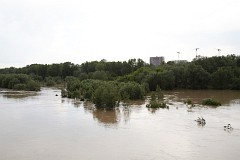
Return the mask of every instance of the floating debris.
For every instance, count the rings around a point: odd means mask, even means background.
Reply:
[[[224,130],[233,130],[233,126],[232,128],[231,124],[226,125],[224,126]]]
[[[199,118],[195,120],[197,123],[201,125],[205,125],[206,123],[205,119],[202,117],[203,118],[197,117]]]

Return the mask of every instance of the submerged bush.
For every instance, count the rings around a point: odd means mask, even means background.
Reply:
[[[27,87],[26,86],[25,84],[18,84],[14,85],[13,89],[16,90],[23,90]]]
[[[26,90],[31,91],[40,91],[40,84],[39,83],[32,80],[30,80],[26,85]]]
[[[68,79],[67,84],[66,93],[65,90],[62,94],[62,96],[66,96],[70,98],[77,98],[89,100],[93,102],[97,107],[105,107],[109,108],[116,106],[120,100],[126,101],[128,100],[132,100],[143,99],[145,92],[144,86],[139,84],[135,82],[127,82],[127,83],[115,81],[90,80],[90,79],[85,80],[81,81],[80,80],[75,78],[70,78],[72,79]]]
[[[61,95],[63,98],[67,97],[67,90],[65,89],[61,89]]]
[[[203,106],[204,105],[213,106],[221,106],[221,103],[209,98],[202,101]]]
[[[103,84],[97,88],[93,95],[93,103],[97,106],[95,107],[102,108],[112,108],[116,106],[119,98],[118,94],[118,90],[117,90],[116,86],[113,85],[108,83],[104,83],[106,84]]]
[[[166,102],[163,101],[163,94],[159,86],[157,84],[156,92],[152,93],[150,102],[148,102],[150,103],[145,106],[148,108],[168,108],[168,104],[167,106]],[[157,93],[157,98],[156,96]]]
[[[192,105],[193,103],[191,99],[188,99],[184,101],[185,104]]]
[[[155,100],[156,101],[150,101],[150,103],[145,106],[148,108],[168,108],[167,104],[164,102],[159,102]]]

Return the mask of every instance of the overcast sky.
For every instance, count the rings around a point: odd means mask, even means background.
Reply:
[[[177,59],[177,52],[180,52],[180,59],[184,59],[191,61],[195,56],[195,52],[194,48],[199,48],[198,53],[204,56],[213,56],[218,54],[217,49],[221,49],[221,55],[234,54],[239,55],[240,51],[240,0],[0,0],[0,68],[13,66],[20,67],[30,64],[37,63],[45,64],[58,63],[69,61],[75,63],[80,64],[87,61],[106,59],[108,61],[120,61],[127,60],[131,58],[140,58],[149,63],[149,56],[164,56],[167,61]]]

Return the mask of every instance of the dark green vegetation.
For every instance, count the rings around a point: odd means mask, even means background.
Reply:
[[[188,105],[192,105],[193,103],[191,99],[188,99],[183,102]]]
[[[210,99],[206,99],[202,101],[203,106],[204,105],[213,106],[221,106],[221,103],[209,98]]]
[[[150,100],[149,104],[146,105],[147,108],[168,108],[167,104],[165,102],[151,101]]]
[[[135,82],[127,82],[109,81],[95,80],[91,79],[83,80],[82,81],[77,78],[73,77],[68,77],[67,80],[67,88],[66,90],[62,90],[62,95],[65,96],[69,98],[78,98],[83,100],[84,99],[92,101],[98,107],[105,107],[110,108],[115,106],[118,105],[121,100],[126,101],[126,100],[130,100],[143,99],[143,98],[145,94],[144,86],[139,84]]]
[[[6,88],[18,90],[38,91],[40,90],[40,84],[32,79],[30,76],[22,74],[0,74],[0,88]]]
[[[165,103],[163,99],[163,94],[159,86],[157,84],[156,92],[153,92],[151,96],[150,102],[146,105],[147,108],[151,108],[155,109],[158,108],[168,108],[167,103],[166,105],[166,101]]]
[[[1,80],[0,87],[8,88],[29,90],[29,86],[35,82],[39,82],[47,86],[52,86],[62,84],[67,89],[62,91],[62,96],[73,98],[88,99],[94,102],[98,106],[114,106],[118,104],[120,100],[127,101],[127,100],[143,98],[144,94],[152,91],[156,91],[158,85],[162,90],[183,89],[229,89],[240,90],[240,56],[230,55],[224,56],[196,59],[191,62],[185,63],[177,63],[177,64],[170,62],[157,67],[150,66],[140,59],[130,59],[129,61],[119,62],[108,62],[104,60],[100,61],[86,62],[80,65],[67,62],[59,64],[34,64],[21,68],[13,68],[15,67],[0,69],[1,77],[10,76],[9,81],[12,83],[7,84]],[[15,81],[14,76],[18,75],[24,75],[30,79],[27,83]],[[112,100],[102,100],[107,98]]]

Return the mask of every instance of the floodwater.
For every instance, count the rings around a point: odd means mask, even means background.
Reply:
[[[94,105],[88,102],[81,102],[76,100],[61,98],[60,91],[56,89],[42,88],[42,92],[22,92],[0,91],[0,160],[39,160],[96,160],[158,160],[214,160],[212,159],[224,160],[228,159],[237,160],[240,158],[240,91],[200,91],[184,90],[165,92],[165,99],[170,105],[169,109],[148,110],[144,101],[136,102],[129,106],[122,106],[111,111],[95,109]],[[195,103],[199,103],[203,98],[213,98],[222,102],[224,104],[219,107],[207,107],[199,105],[190,108],[182,102],[188,98]],[[202,116],[206,119],[206,126],[198,125],[194,120]],[[234,130],[224,130],[223,126],[229,123],[233,126]]]

